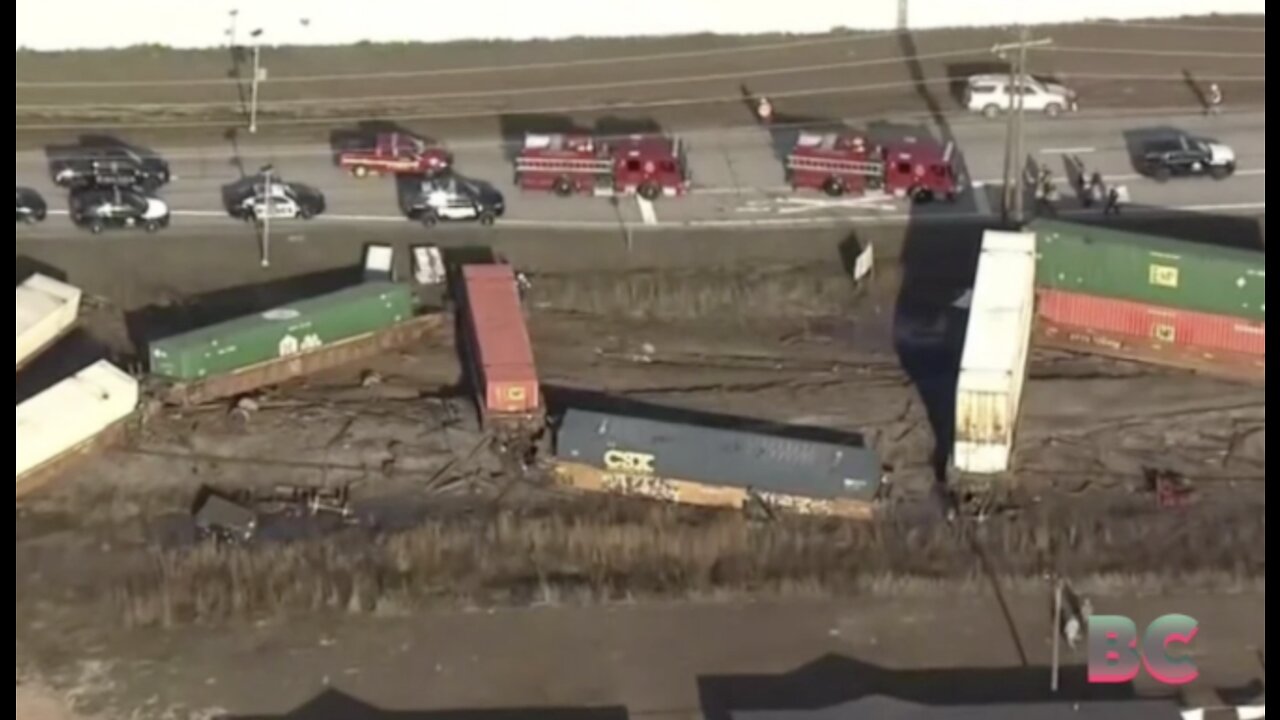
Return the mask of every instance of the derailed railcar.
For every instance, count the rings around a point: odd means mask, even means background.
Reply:
[[[339,291],[153,342],[149,349],[150,369],[156,394],[171,404],[192,405],[232,397],[376,356],[381,353],[442,337],[447,327],[442,314],[416,316],[410,286],[381,282],[368,282]]]
[[[515,273],[511,266],[503,264],[478,264],[463,267],[460,309],[462,313],[465,351],[478,404],[485,426],[503,435],[530,436],[540,434],[546,419],[532,343],[525,318]]]
[[[120,436],[126,423],[138,406],[140,394],[138,381],[106,361],[100,361],[55,385],[16,407],[16,493],[19,498],[37,488],[60,472],[72,461],[110,444]]]
[[[38,274],[29,278],[16,288],[16,369],[20,370],[73,329],[78,317],[82,296],[81,289]]]
[[[842,517],[869,521],[886,480],[879,456],[872,449],[856,445],[796,439],[785,436],[573,409],[562,416],[555,433],[555,469],[558,483],[579,489],[693,505],[746,509],[755,505],[798,514]]]

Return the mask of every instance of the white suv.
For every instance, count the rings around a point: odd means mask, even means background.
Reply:
[[[978,112],[989,118],[996,118],[1011,106],[1010,77],[1006,75],[979,75],[969,78],[964,104],[971,112]],[[1050,117],[1057,117],[1063,113],[1078,111],[1078,101],[1075,93],[1062,85],[1044,83],[1027,75],[1021,84],[1024,108],[1028,111],[1041,112]]]

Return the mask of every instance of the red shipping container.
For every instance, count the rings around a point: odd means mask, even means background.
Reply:
[[[534,415],[541,412],[542,406],[533,350],[518,291],[514,272],[509,265],[470,265],[463,268],[465,307],[474,378],[487,415]]]
[[[1037,315],[1055,324],[1134,338],[1148,342],[1154,346],[1177,347],[1265,358],[1265,324],[1232,317],[1167,308],[1129,301],[1044,289],[1038,291]]]

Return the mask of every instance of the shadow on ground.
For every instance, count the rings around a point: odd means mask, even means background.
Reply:
[[[789,674],[769,676],[706,676],[698,680],[703,713],[708,720],[732,720],[762,711],[813,711],[875,698],[885,698],[921,705],[948,706],[993,706],[1049,702],[1061,703],[1134,700],[1137,694],[1132,686],[1097,686],[1088,684],[1084,667],[1070,667],[1063,670],[1061,692],[1054,697],[1049,691],[1050,667],[1040,667],[963,670],[924,670],[892,671],[842,656],[827,655]],[[1142,713],[1127,717],[1142,720]]]
[[[914,384],[927,415],[936,443],[933,461],[936,478],[945,479],[953,433],[955,392],[968,317],[967,309],[957,304],[972,288],[984,228],[974,225],[942,226],[914,221],[908,228],[901,261],[903,280],[896,306],[894,325],[894,340],[901,367]]]
[[[39,274],[63,282],[68,282],[67,273],[61,269],[25,255],[16,256],[15,266],[16,276],[15,284],[20,285],[34,275]]]
[[[363,268],[360,264],[263,283],[240,286],[180,299],[170,304],[148,306],[126,315],[126,324],[130,339],[140,355],[144,355],[147,344],[160,339],[229,320],[265,311],[293,302],[337,291],[360,282]]]
[[[85,331],[76,328],[34,359],[16,375],[16,403],[20,404],[93,364],[104,359],[120,364],[127,365],[104,344]]]
[[[561,709],[537,709],[533,708],[470,710],[422,711],[394,711],[381,709],[338,690],[330,689],[295,710],[280,715],[229,715],[219,720],[474,720],[629,720],[630,714],[622,707]]]

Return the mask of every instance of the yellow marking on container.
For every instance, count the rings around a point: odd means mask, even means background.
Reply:
[[[1149,283],[1154,286],[1172,288],[1177,289],[1180,284],[1180,270],[1176,267],[1151,264],[1149,272]]]

